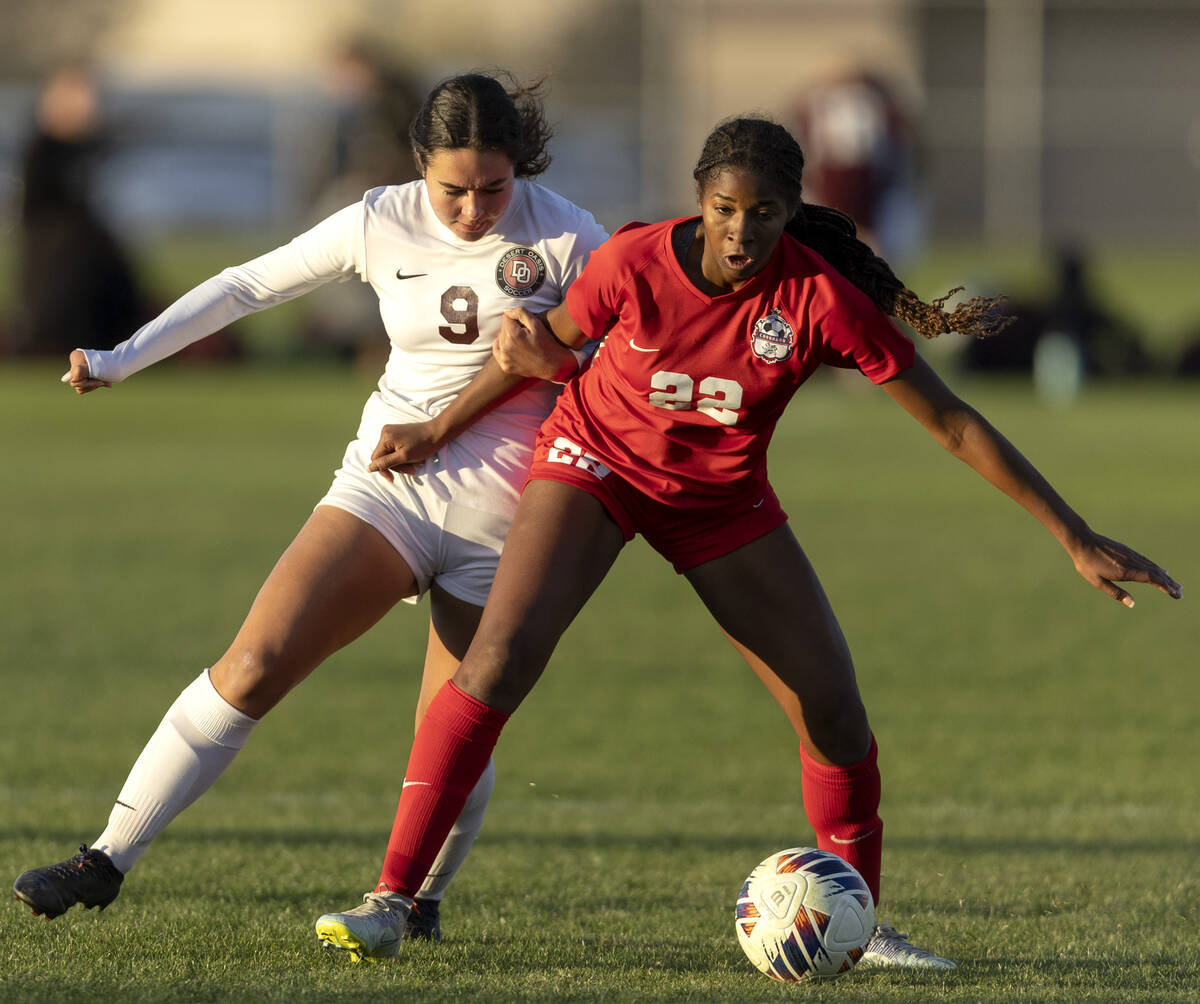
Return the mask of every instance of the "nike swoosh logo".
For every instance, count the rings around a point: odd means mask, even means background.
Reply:
[[[866,839],[871,836],[877,831],[875,828],[857,837],[849,839],[843,839],[830,834],[830,839],[837,844],[848,845],[856,843]]]
[[[761,507],[765,501],[765,497],[764,499],[760,499],[757,503],[753,504],[752,508],[757,509]]]
[[[418,277],[424,277],[428,273],[404,274],[401,269],[396,271],[396,278],[400,280],[408,279]]]
[[[636,345],[633,338],[630,338],[628,343],[630,348],[636,351],[647,353],[651,353],[659,351],[659,348],[649,347],[643,347]]]

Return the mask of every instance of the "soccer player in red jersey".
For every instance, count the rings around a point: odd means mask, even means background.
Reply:
[[[878,901],[882,842],[876,745],[841,628],[766,476],[765,456],[774,425],[796,389],[823,363],[859,369],[923,425],[937,441],[1029,511],[1060,542],[1085,580],[1130,607],[1134,600],[1117,582],[1143,581],[1178,599],[1181,587],[1159,566],[1124,545],[1096,534],[1019,452],[981,416],[951,392],[883,314],[898,316],[927,338],[949,330],[985,335],[997,322],[993,301],[977,299],[946,313],[942,301],[923,303],[861,242],[847,216],[801,201],[802,152],[785,128],[761,119],[733,119],[711,133],[695,171],[701,216],[624,228],[594,254],[562,304],[540,319],[521,308],[510,313],[493,352],[506,369],[523,371],[550,335],[569,347],[604,338],[591,366],[566,389],[539,434],[534,460],[475,639],[453,678],[437,693],[418,729],[378,890],[403,911],[498,739],[502,726],[537,681],[560,637],[635,533],[640,533],[687,578],[722,629],[787,714],[799,738],[804,806],[820,847],[840,855],[860,870]],[[863,959],[869,963],[951,969],[954,963],[917,947],[890,927],[879,927]]]

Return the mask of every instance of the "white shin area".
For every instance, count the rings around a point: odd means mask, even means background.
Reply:
[[[107,827],[92,846],[106,853],[123,874],[129,871],[164,827],[214,783],[244,746],[257,721],[227,703],[212,686],[207,668],[174,702],[134,764],[112,810]]]
[[[483,818],[494,787],[495,777],[494,763],[490,758],[480,778],[470,793],[459,816],[454,824],[417,895],[418,899],[441,900],[451,881],[465,860],[482,826]]]

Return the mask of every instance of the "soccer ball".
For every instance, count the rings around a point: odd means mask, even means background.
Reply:
[[[800,846],[774,853],[754,868],[741,888],[735,911],[735,928],[740,945],[752,963],[771,978],[787,981],[840,975],[850,970],[861,957],[875,927],[874,902],[866,883],[858,871],[834,853]]]

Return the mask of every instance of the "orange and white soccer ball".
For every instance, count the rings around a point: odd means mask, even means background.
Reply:
[[[748,876],[737,899],[734,926],[741,946],[753,965],[772,978],[789,981],[836,976],[849,971],[861,958],[875,928],[874,902],[866,883],[858,871],[835,854],[814,848],[800,847],[780,851],[763,860]]]

